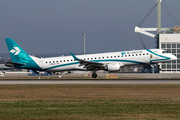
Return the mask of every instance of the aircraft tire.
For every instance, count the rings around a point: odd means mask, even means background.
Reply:
[[[97,78],[97,74],[95,73],[93,73],[92,76],[93,78]]]

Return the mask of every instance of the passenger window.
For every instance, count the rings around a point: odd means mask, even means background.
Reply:
[[[116,56],[113,57],[116,58]]]
[[[46,63],[47,63],[47,62],[46,61]]]
[[[129,54],[129,56],[130,56],[130,55]]]
[[[127,55],[124,56],[127,57]]]
[[[64,61],[65,63],[65,60]]]
[[[148,53],[147,54],[148,56]]]
[[[103,59],[105,58],[103,57],[102,57]]]
[[[120,56],[123,57],[123,55]]]

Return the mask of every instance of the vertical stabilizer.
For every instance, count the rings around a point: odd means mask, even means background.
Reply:
[[[9,53],[11,57],[12,61],[13,62],[15,66],[14,67],[22,68],[33,69],[40,69],[40,68],[36,62],[20,47],[12,38],[5,38],[6,43],[9,51]],[[21,65],[22,64],[24,65]]]
[[[12,62],[23,63],[28,63],[30,59],[30,57],[17,43],[11,38],[5,38],[6,43],[9,51],[10,57],[11,55]]]

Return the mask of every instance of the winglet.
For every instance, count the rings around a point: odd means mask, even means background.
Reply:
[[[74,59],[75,60],[81,60],[74,55],[74,54],[70,52],[70,53]]]

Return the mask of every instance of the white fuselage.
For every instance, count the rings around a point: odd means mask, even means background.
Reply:
[[[169,53],[167,53],[163,50],[157,49],[148,49],[146,50],[137,50],[129,51],[117,52],[101,53],[95,54],[77,55],[76,57],[85,61],[90,61],[94,62],[103,63],[104,65],[104,66],[108,64],[117,63],[121,65],[119,66],[123,66],[137,64],[149,64],[165,62],[175,60],[177,59],[177,57]],[[32,57],[32,58],[39,66],[42,70],[47,71],[56,71],[56,72],[60,71],[79,70],[86,70],[83,65],[80,65],[79,61],[75,61],[73,57],[71,56],[66,56],[62,57],[57,57],[45,58],[37,59]]]

